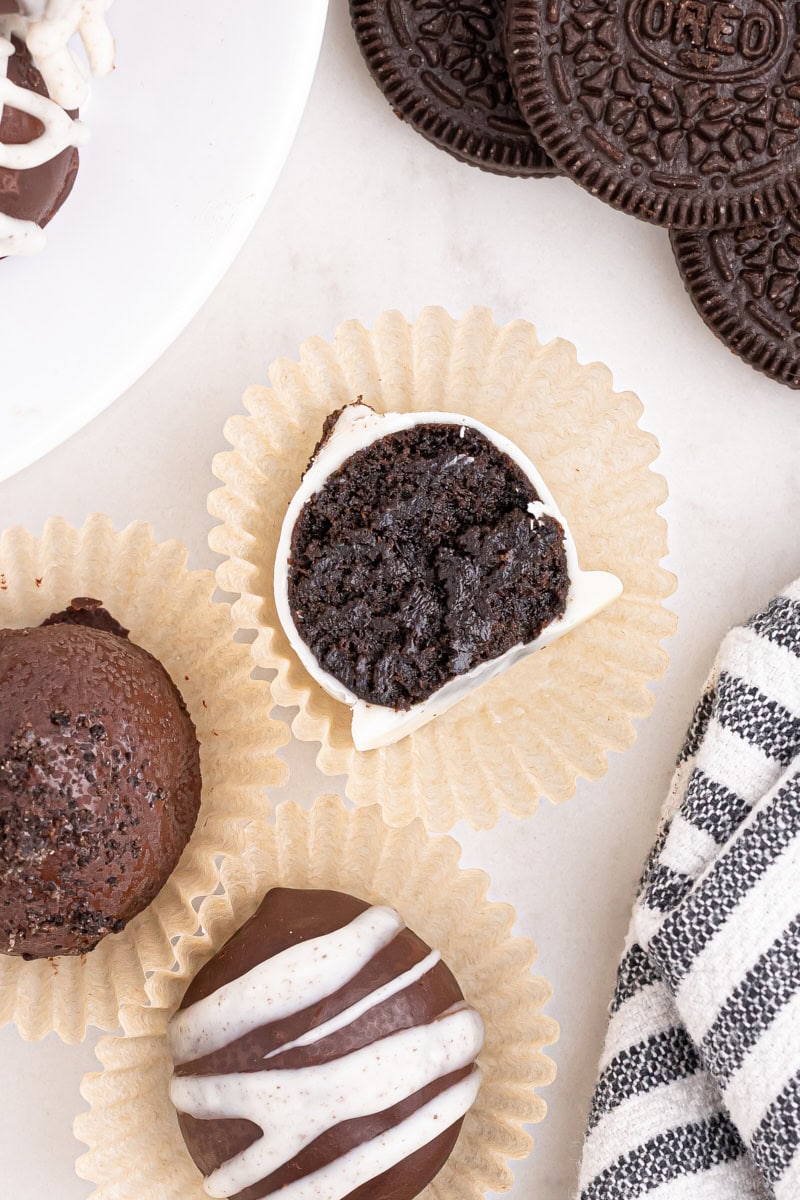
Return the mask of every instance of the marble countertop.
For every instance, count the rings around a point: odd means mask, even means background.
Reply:
[[[314,333],[329,338],[340,320],[356,316],[369,325],[383,308],[398,308],[411,318],[426,304],[439,303],[458,316],[473,304],[489,305],[500,322],[522,316],[535,324],[543,341],[559,334],[575,343],[581,361],[602,360],[611,368],[617,388],[635,390],[645,403],[644,425],[661,439],[660,469],[669,480],[670,566],[680,581],[672,604],[681,618],[667,676],[655,689],[656,705],[630,753],[612,757],[607,775],[557,809],[546,802],[528,823],[505,818],[489,833],[456,827],[466,863],[489,871],[493,895],[516,905],[519,929],[539,946],[538,968],[554,985],[549,1012],[561,1022],[557,1082],[545,1092],[550,1114],[534,1131],[536,1149],[515,1170],[514,1200],[568,1200],[574,1185],[583,1127],[634,887],[653,836],[674,759],[705,675],[727,625],[748,615],[800,570],[800,396],[754,373],[714,340],[686,298],[664,232],[617,214],[565,180],[502,180],[454,162],[395,119],[361,62],[341,0],[331,6],[319,72],[292,155],[258,226],[220,286],[186,331],[147,375],[90,426],[37,464],[0,486],[3,525],[22,523],[36,532],[52,512],[80,523],[90,511],[105,510],[119,525],[140,517],[152,522],[160,538],[179,537],[190,547],[192,565],[212,567],[205,496],[214,485],[209,462],[223,445],[222,426],[247,384],[265,380],[268,363]],[[83,1106],[78,1089],[83,1072],[94,1068],[93,1037],[75,1049],[51,1039],[29,1047],[9,1028],[0,1032],[0,1074],[10,1098],[0,1133],[4,1194],[35,1200],[85,1200],[93,1189],[75,1176],[71,1119]],[[291,796],[308,800],[331,785],[315,772],[312,746],[295,745],[285,752],[292,765]]]

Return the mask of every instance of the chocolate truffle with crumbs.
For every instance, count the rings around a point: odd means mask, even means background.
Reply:
[[[34,958],[87,953],[107,934],[118,932],[154,899],[177,863],[196,823],[201,791],[199,749],[194,726],[180,694],[161,663],[128,639],[127,633],[95,600],[75,600],[65,612],[54,615],[40,627],[0,631],[0,952]]]

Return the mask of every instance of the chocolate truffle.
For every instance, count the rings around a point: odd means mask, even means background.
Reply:
[[[50,100],[44,110],[26,101],[21,93],[47,98],[49,94],[43,78],[24,43],[14,36],[11,42],[14,51],[6,58],[2,49],[10,45],[3,40],[0,26],[0,103],[3,109],[0,124],[0,255],[28,252],[39,248],[43,240],[41,230],[53,218],[70,194],[78,171],[79,157],[75,144],[82,139],[82,127],[70,120],[76,113],[67,113]],[[34,165],[14,166],[16,147],[31,147],[36,142],[40,150],[32,159]]]
[[[275,592],[279,617],[291,642],[312,675],[330,694],[354,707],[353,737],[357,750],[388,744],[446,709],[478,684],[598,611],[620,593],[619,580],[605,574],[581,572],[565,522],[533,465],[515,445],[476,420],[447,413],[376,413],[361,402],[330,415],[302,486],[289,507],[276,557]]]
[[[171,1093],[187,1148],[204,1176],[209,1196],[251,1200],[277,1195],[283,1200],[412,1200],[438,1173],[454,1147],[464,1116],[476,1097],[482,1076],[473,1062],[483,1043],[483,1025],[441,957],[406,927],[397,913],[342,893],[278,888],[269,892],[255,914],[196,976],[168,1030],[175,1067]]]
[[[0,631],[0,917],[0,951],[30,958],[80,954],[90,950],[107,934],[118,931],[153,900],[176,865],[194,827],[201,800],[199,750],[194,727],[180,694],[160,662],[127,638],[127,632],[102,609],[97,601],[79,600],[40,627]]]

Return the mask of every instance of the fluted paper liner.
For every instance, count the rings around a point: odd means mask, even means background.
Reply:
[[[668,495],[665,480],[648,468],[659,452],[657,440],[637,425],[643,406],[632,393],[614,393],[609,369],[599,364],[580,365],[573,346],[559,339],[541,346],[533,326],[520,320],[497,328],[488,309],[474,309],[458,322],[438,308],[428,308],[413,325],[396,312],[383,313],[371,332],[355,321],[340,325],[331,345],[315,337],[302,345],[299,364],[280,359],[269,371],[272,388],[252,387],[243,398],[248,415],[229,419],[224,434],[234,450],[217,454],[212,469],[225,486],[210,494],[208,511],[222,522],[211,532],[210,545],[227,559],[216,570],[220,588],[239,595],[232,609],[239,626],[259,631],[252,650],[259,665],[276,670],[272,693],[280,705],[299,708],[291,726],[298,739],[321,742],[317,763],[326,774],[347,774],[346,795],[357,804],[381,803],[386,821],[396,826],[420,815],[431,830],[447,830],[462,817],[478,828],[490,828],[505,809],[521,817],[534,812],[540,795],[560,802],[573,794],[577,777],[598,778],[607,768],[607,752],[627,750],[635,739],[634,719],[649,714],[654,699],[647,685],[664,674],[669,658],[659,642],[675,630],[676,618],[662,603],[674,591],[675,578],[658,565],[667,551],[667,528],[657,511]],[[360,396],[378,411],[451,411],[477,418],[516,443],[537,466],[573,532],[582,568],[612,571],[623,581],[625,595],[610,608],[558,642],[524,660],[403,741],[379,750],[357,753],[350,737],[350,709],[327,695],[302,667],[278,621],[272,587],[274,559],[283,518],[329,413]]]
[[[201,807],[195,831],[177,866],[155,900],[120,933],[106,937],[89,955],[25,962],[19,957],[0,955],[0,1023],[14,1021],[25,1039],[38,1039],[55,1030],[65,1042],[80,1042],[90,1024],[109,1031],[119,1028],[125,1007],[160,1002],[161,976],[184,951],[181,940],[174,948],[171,940],[196,930],[198,917],[192,903],[214,891],[219,883],[219,856],[238,853],[243,844],[244,821],[263,814],[270,802],[266,787],[284,783],[287,769],[274,753],[288,738],[285,726],[270,719],[271,700],[267,686],[250,678],[253,666],[248,646],[233,642],[235,631],[228,604],[211,603],[215,585],[212,572],[186,570],[187,550],[176,541],[156,543],[151,527],[139,522],[117,532],[108,518],[95,514],[78,530],[59,517],[48,521],[40,538],[18,527],[0,533],[0,628],[35,625],[79,596],[97,597],[130,632],[131,640],[147,649],[163,664],[183,696],[198,732],[203,783]]]
[[[533,1142],[524,1125],[542,1120],[546,1106],[536,1090],[552,1081],[556,1067],[541,1051],[558,1037],[557,1023],[541,1011],[552,993],[546,981],[530,974],[536,953],[533,942],[511,935],[515,914],[509,905],[487,901],[488,878],[482,871],[459,869],[460,846],[449,837],[430,838],[419,820],[401,829],[387,827],[376,805],[349,813],[336,797],[322,797],[308,813],[291,802],[279,805],[275,824],[258,821],[249,826],[243,855],[222,864],[222,893],[204,900],[198,916],[206,935],[187,939],[179,971],[168,976],[169,1010],[176,1008],[193,974],[253,912],[270,886],[344,890],[373,903],[389,903],[401,913],[407,925],[443,954],[469,1002],[482,1014],[487,1038],[479,1059],[485,1079],[448,1164],[422,1195],[426,1200],[481,1200],[487,1191],[506,1191],[513,1182],[507,1159],[525,1157]],[[91,1200],[203,1200],[202,1179],[186,1151],[168,1094],[171,1063],[164,1034],[169,1013],[145,1009],[128,1015],[127,1038],[104,1038],[96,1050],[104,1069],[83,1079],[82,1093],[91,1110],[75,1119],[75,1135],[91,1148],[77,1161],[78,1174],[97,1185]]]

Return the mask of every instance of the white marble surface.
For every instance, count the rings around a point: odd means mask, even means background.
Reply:
[[[637,391],[646,405],[645,425],[661,438],[661,468],[670,481],[671,566],[681,581],[673,602],[681,620],[668,673],[633,751],[613,758],[607,776],[558,809],[547,804],[524,826],[506,818],[489,834],[457,829],[466,862],[489,870],[495,895],[516,904],[520,929],[539,944],[539,968],[555,986],[550,1011],[561,1021],[557,1083],[548,1090],[549,1117],[537,1130],[534,1154],[516,1167],[515,1200],[567,1200],[572,1193],[585,1114],[634,885],[652,838],[675,753],[720,637],[729,623],[745,616],[800,569],[800,396],[755,374],[714,341],[684,296],[664,233],[614,213],[566,181],[528,182],[501,180],[453,162],[395,119],[364,70],[348,26],[343,0],[334,0],[318,76],[293,154],[264,215],[237,262],[192,325],[150,373],[81,434],[0,489],[2,520],[38,529],[50,512],[81,521],[90,510],[105,509],[118,522],[148,518],[162,537],[175,536],[189,543],[193,564],[211,566],[205,498],[212,485],[210,458],[222,446],[221,427],[248,382],[264,380],[267,363],[311,334],[330,336],[340,319],[356,316],[369,324],[383,308],[395,307],[412,316],[425,304],[440,303],[457,315],[476,302],[492,306],[499,320],[528,317],[546,339],[559,334],[575,342],[581,360],[602,359],[612,368],[617,386]],[[93,1062],[91,1037],[84,1047],[23,1046],[13,1031],[0,1031],[0,1076],[12,1100],[0,1129],[1,1195],[37,1200],[85,1200],[92,1188],[73,1176],[72,1116],[79,1107],[78,1080]],[[291,794],[308,799],[327,784],[315,774],[310,747],[293,747]]]

